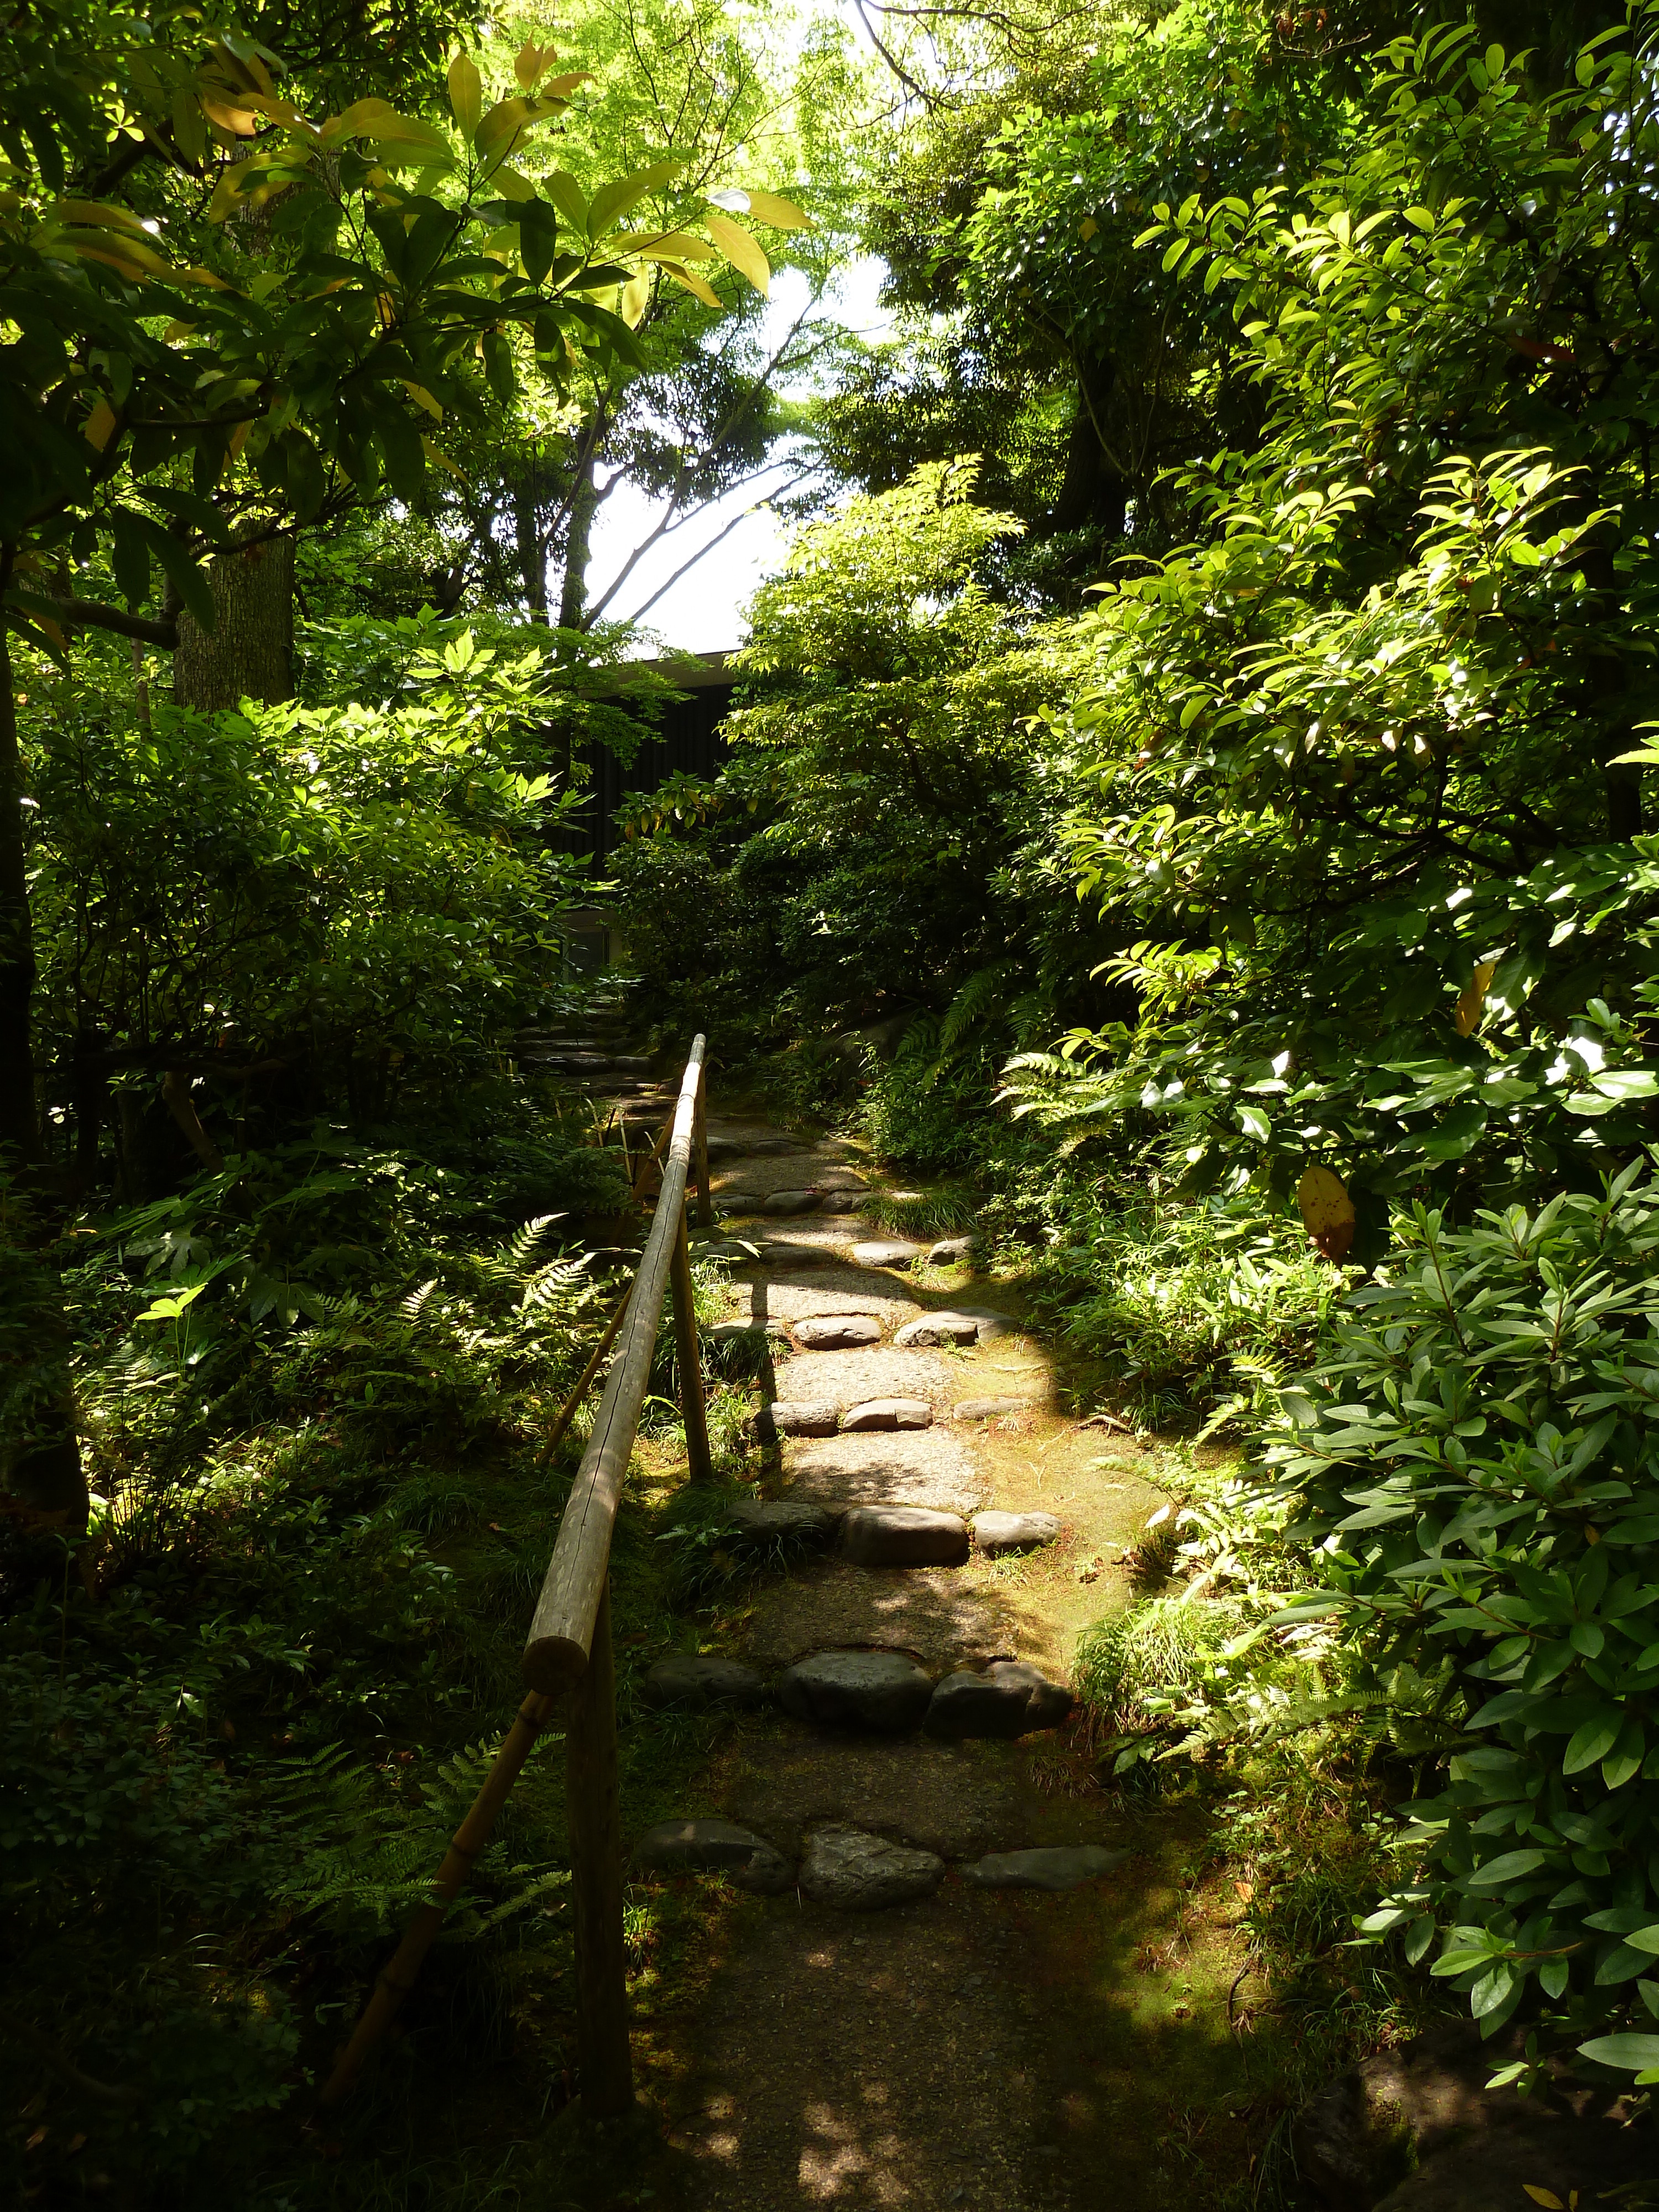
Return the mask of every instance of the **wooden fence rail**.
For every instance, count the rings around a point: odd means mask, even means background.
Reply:
[[[651,1376],[665,1296],[672,1285],[677,1362],[691,1480],[712,1475],[692,1289],[686,1216],[688,1184],[695,1170],[700,1226],[713,1226],[706,1133],[705,1037],[693,1040],[663,1158],[661,1190],[632,1289],[605,1340],[618,1340],[586,1452],[567,1503],[524,1651],[521,1673],[528,1693],[434,1881],[432,1899],[417,1911],[321,2094],[325,2106],[343,2099],[393,2019],[488,1838],[538,1734],[564,1701],[568,1800],[574,1895],[581,2103],[588,2118],[613,2118],[631,2109],[633,2093],[625,1998],[622,1854],[614,1670],[609,1608],[609,1558],[615,1517]],[[554,1434],[562,1435],[604,1357],[601,1344],[562,1413]]]

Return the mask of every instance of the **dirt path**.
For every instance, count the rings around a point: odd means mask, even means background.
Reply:
[[[713,1116],[720,1243],[760,1243],[760,1261],[733,1255],[732,1319],[769,1331],[771,1396],[836,1433],[781,1437],[757,1492],[775,1507],[815,1507],[817,1538],[704,1656],[742,1663],[763,1679],[683,1807],[688,1822],[734,1822],[762,1850],[702,1826],[654,1831],[642,1844],[665,1875],[718,1864],[763,1893],[740,1895],[696,2020],[684,2023],[672,2129],[690,2211],[1040,2207],[1203,2203],[1185,2133],[1228,2130],[1216,2094],[1238,2061],[1216,2000],[1227,1916],[1192,1911],[1196,1883],[1178,1814],[1149,1834],[1090,1785],[1056,1728],[1079,1632],[1127,1593],[1119,1567],[1083,1583],[1079,1565],[1119,1552],[1163,1497],[1157,1455],[1060,1411],[1050,1358],[1020,1324],[1017,1294],[962,1262],[854,1249],[889,1237],[849,1211],[869,1173],[845,1145],[795,1145],[774,1128]],[[965,1526],[983,1510],[1054,1516],[1050,1540],[994,1558]],[[961,1344],[896,1341],[910,1322],[968,1307]],[[867,1342],[810,1349],[811,1325],[848,1316]],[[1084,1845],[1094,1856],[986,1868],[986,1856]],[[907,1401],[903,1428],[856,1429],[869,1401]],[[868,1564],[918,1541],[937,1565]],[[849,1653],[882,1680],[842,1680]],[[959,1725],[1025,1732],[941,1735]]]

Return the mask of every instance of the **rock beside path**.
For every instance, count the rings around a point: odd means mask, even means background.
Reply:
[[[647,1832],[635,1845],[634,1863],[642,1870],[669,1875],[703,1873],[722,1873],[739,1886],[765,1894],[777,1894],[794,1886],[791,1865],[763,1838],[731,1822],[717,1819],[691,1819],[662,1823]]]
[[[802,1215],[817,1210],[820,1203],[819,1194],[811,1190],[777,1190],[770,1193],[759,1201],[757,1210],[768,1215]]]
[[[884,1335],[880,1322],[872,1316],[860,1314],[810,1316],[793,1322],[794,1340],[804,1348],[817,1351],[848,1349],[879,1342]]]
[[[841,1547],[844,1557],[857,1565],[871,1568],[955,1566],[963,1564],[970,1554],[967,1522],[953,1513],[905,1505],[856,1505],[848,1509],[842,1520]]]
[[[950,1310],[952,1316],[971,1320],[977,1324],[976,1342],[987,1343],[1022,1331],[1022,1323],[1014,1317],[999,1310],[980,1305],[960,1305]]]
[[[925,1248],[919,1243],[908,1241],[877,1239],[858,1243],[853,1247],[851,1257],[857,1265],[872,1268],[908,1267],[924,1254]]]
[[[1040,1511],[1020,1513],[987,1511],[975,1516],[971,1525],[975,1548],[988,1558],[1024,1552],[1054,1543],[1061,1533],[1061,1523],[1055,1516]]]
[[[781,1540],[793,1541],[803,1545],[827,1543],[835,1528],[836,1516],[829,1509],[802,1501],[741,1499],[732,1507],[727,1520],[734,1543],[756,1545]]]
[[[768,1439],[775,1436],[825,1437],[836,1433],[840,1417],[838,1406],[829,1401],[776,1401],[763,1408],[757,1419],[760,1435]]]
[[[799,1661],[784,1671],[777,1684],[778,1700],[793,1717],[822,1725],[853,1725],[890,1734],[903,1734],[921,1725],[933,1692],[933,1679],[915,1660],[902,1653],[862,1650],[823,1651]]]
[[[1104,1875],[1130,1856],[1128,1851],[1094,1845],[1030,1848],[1009,1852],[988,1854],[974,1864],[962,1869],[962,1879],[974,1887],[999,1889],[1036,1889],[1056,1893],[1070,1891]]]
[[[927,1735],[945,1739],[991,1738],[1011,1740],[1031,1732],[1060,1725],[1070,1715],[1075,1699],[1064,1686],[1048,1680],[1036,1667],[1018,1661],[994,1662],[981,1673],[963,1669],[947,1676],[935,1690],[925,1722]]]
[[[945,1863],[933,1853],[902,1845],[852,1828],[821,1829],[809,1839],[799,1876],[800,1889],[813,1900],[841,1910],[860,1911],[879,1910],[932,1894],[944,1877]]]
[[[658,1707],[680,1704],[703,1707],[721,1703],[751,1707],[767,1704],[771,1694],[765,1679],[752,1668],[719,1656],[674,1654],[657,1662],[644,1677],[643,1695],[647,1705]]]
[[[939,1239],[927,1253],[927,1265],[935,1267],[969,1263],[972,1258],[973,1239],[967,1236]]]
[[[894,1343],[902,1347],[973,1344],[977,1340],[980,1324],[975,1317],[954,1312],[929,1313],[905,1324],[895,1335]]]
[[[841,1418],[840,1427],[844,1433],[926,1429],[933,1425],[933,1409],[927,1401],[915,1399],[890,1398],[869,1401],[852,1407]]]

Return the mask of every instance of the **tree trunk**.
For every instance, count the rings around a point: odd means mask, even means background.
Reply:
[[[546,627],[549,618],[546,570],[547,560],[541,532],[540,515],[537,495],[538,472],[533,469],[514,487],[513,501],[515,540],[529,618],[534,623]]]
[[[584,433],[583,448],[570,507],[567,533],[565,565],[558,621],[561,629],[581,629],[587,596],[587,571],[590,559],[592,527],[599,503],[596,475],[599,438],[596,428]]]
[[[15,682],[7,632],[0,621],[0,1155],[11,1152],[10,1166],[37,1158],[38,1139],[31,1027],[31,1005],[36,975],[27,875],[22,769],[16,724]],[[0,566],[0,592],[9,582],[13,550],[7,548]]]
[[[32,1044],[32,999],[36,978],[23,817],[23,775],[16,721],[15,678],[5,624],[0,619],[0,1168],[22,1171],[25,1183],[36,1181],[40,1162]],[[58,1284],[44,1270],[32,1298],[26,1359],[37,1381],[23,1437],[0,1437],[0,1466],[7,1491],[70,1534],[86,1529],[90,1500],[79,1450],[76,1411],[67,1360],[71,1336]],[[0,557],[0,596],[9,583],[15,550],[9,545]]]
[[[234,707],[245,696],[271,704],[293,697],[294,541],[285,535],[248,544],[212,560],[207,572],[217,617],[214,631],[205,633],[185,609],[178,616],[178,643],[173,658],[173,696],[178,703],[208,712]]]

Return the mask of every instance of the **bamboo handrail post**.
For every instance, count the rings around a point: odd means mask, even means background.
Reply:
[[[682,1206],[675,1243],[672,1274],[677,1357],[680,1382],[680,1399],[690,1478],[694,1482],[712,1481],[714,1471],[707,1425],[706,1404],[696,1317],[685,1211]]]
[[[449,1909],[489,1842],[499,1814],[541,1731],[555,1710],[556,1699],[533,1692],[526,1697],[471,1806],[456,1832],[432,1885],[433,1897],[416,1911],[395,1954],[377,1978],[373,1994],[319,2097],[325,2107],[338,2102],[351,2088],[368,2056],[392,2025],[443,1923]]]
[[[588,1650],[608,1564],[612,1528],[655,1356],[656,1334],[680,1228],[687,1184],[696,1098],[702,1078],[705,1039],[700,1035],[693,1042],[672,1127],[660,1195],[646,1243],[619,1342],[583,1459],[563,1514],[526,1646],[521,1672],[526,1688],[558,1695],[581,1678],[588,1662]]]
[[[566,1401],[538,1456],[544,1462],[551,1460],[561,1443],[622,1326],[632,1294],[633,1283],[614,1310],[606,1328],[577,1382]]]
[[[711,1190],[707,1131],[707,1079],[699,1083],[693,1127],[694,1164],[698,1199],[698,1226],[704,1231],[712,1230],[716,1224]]]
[[[614,1668],[607,1577],[595,1618],[587,1668],[570,1694],[567,1734],[567,1790],[573,1881],[581,2109],[585,2118],[611,2118],[632,2111],[633,2088],[627,2014],[622,1846]]]

